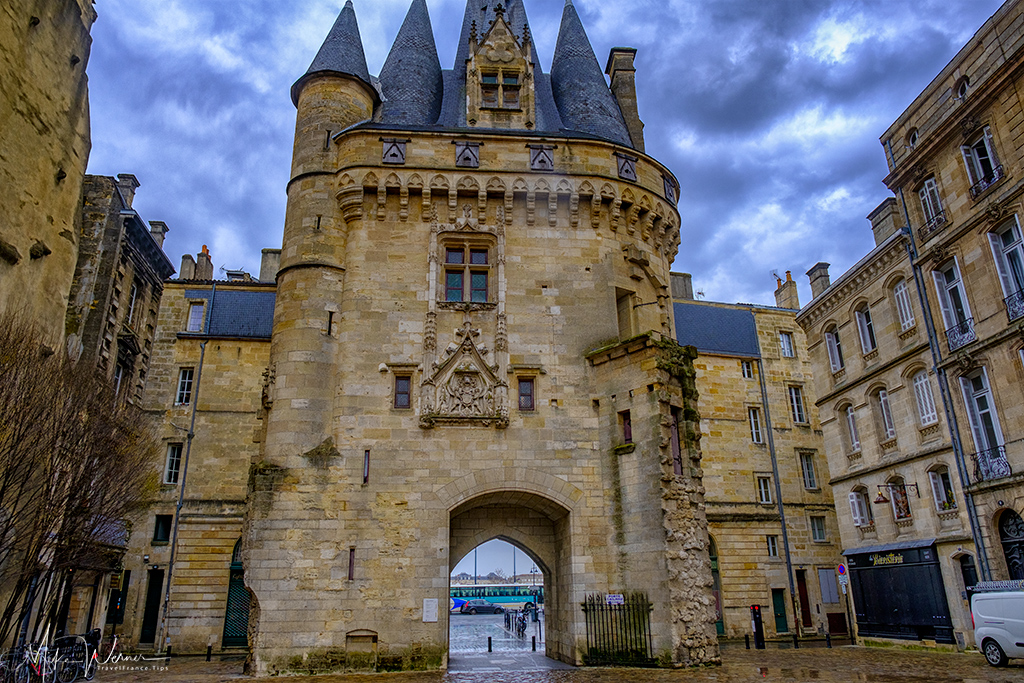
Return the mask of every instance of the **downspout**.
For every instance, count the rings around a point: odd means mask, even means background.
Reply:
[[[924,288],[924,280],[918,260],[918,253],[903,190],[901,186],[897,190],[906,225],[902,232],[908,237],[905,246],[912,268],[915,284],[923,314],[933,364],[932,369],[937,377],[940,390],[940,396],[950,432],[951,443],[959,477],[967,508],[972,535],[978,558],[978,567],[982,580],[991,580],[991,573],[973,495],[968,490],[970,482],[957,418],[953,409],[948,379],[944,369],[939,367],[942,358],[937,334],[934,327],[931,309]],[[891,140],[887,140],[885,146],[892,159]]]
[[[765,423],[774,481],[778,512],[780,516],[784,551],[791,599],[794,611],[794,624],[796,632],[799,633],[800,625],[798,613],[797,594],[795,589],[794,574],[791,558],[791,554],[781,488],[776,452],[773,435],[773,430],[765,379],[759,339],[756,339],[758,350],[757,364],[762,403],[765,414]]]

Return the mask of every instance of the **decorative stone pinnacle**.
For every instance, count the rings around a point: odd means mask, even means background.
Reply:
[[[500,17],[501,16],[502,16],[505,10],[502,4],[498,3],[495,7],[494,11],[495,11],[496,16]]]

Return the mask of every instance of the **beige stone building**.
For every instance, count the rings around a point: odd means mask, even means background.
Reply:
[[[3,0],[0,4],[0,138],[0,268],[0,312],[17,311],[42,328],[51,347],[58,348],[63,342],[65,313],[77,259],[84,175],[90,150],[89,115],[86,69],[91,43],[90,30],[96,16],[92,0],[61,0],[35,1]]]
[[[110,600],[106,637],[116,635],[127,648],[150,649],[166,634],[176,650],[199,652],[211,645],[219,649],[246,646],[250,597],[244,587],[239,550],[251,462],[258,460],[263,430],[263,413],[275,295],[276,251],[265,251],[267,282],[252,279],[248,274],[229,272],[229,280],[214,280],[210,256],[205,250],[195,257],[184,256],[178,279],[166,281],[143,407],[151,415],[166,458],[157,464],[161,485],[157,502],[133,523],[129,548]],[[169,573],[172,586],[166,622],[163,618]]]
[[[606,82],[573,5],[567,2],[549,74],[535,52],[522,0],[503,6],[468,2],[454,69],[441,69],[425,2],[415,0],[379,77],[368,74],[352,4],[348,2],[308,71],[291,89],[298,113],[266,391],[265,439],[251,463],[241,556],[253,607],[250,636],[253,671],[263,674],[303,670],[440,668],[447,655],[449,573],[460,559],[483,541],[502,537],[524,550],[544,573],[547,655],[576,664],[622,655],[615,641],[601,642],[581,605],[588,596],[638,593],[649,622],[650,645],[628,655],[678,666],[717,660],[692,355],[675,343],[668,271],[680,241],[676,181],[671,172],[645,153],[633,89],[632,50],[612,50]]]
[[[954,420],[954,445],[963,453],[965,494],[977,521],[979,571],[992,579],[1024,578],[1024,402],[1021,395],[1024,377],[1024,275],[1021,224],[1024,190],[1021,135],[1024,112],[1018,94],[1024,73],[1018,58],[1024,51],[1024,3],[1013,0],[1006,2],[881,137],[891,172],[884,181],[896,194],[913,234],[915,262],[931,313],[940,381],[947,387]]]
[[[700,402],[704,483],[718,606],[718,633],[735,639],[750,632],[750,605],[760,605],[767,637],[847,635],[847,604],[835,577],[841,545],[815,397],[812,365],[803,330],[796,324],[796,284],[789,278],[779,286],[776,307],[693,301],[688,275],[672,274],[677,340],[699,350],[694,363]]]

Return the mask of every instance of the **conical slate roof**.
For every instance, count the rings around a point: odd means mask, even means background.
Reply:
[[[551,82],[554,99],[565,127],[605,138],[632,147],[630,138],[617,102],[609,89],[590,42],[571,0],[566,0],[551,69]]]
[[[425,0],[413,0],[408,13],[382,69],[379,80],[384,97],[382,117],[391,124],[429,125],[437,121],[442,105],[444,86],[442,73]]]
[[[353,75],[372,87],[372,82],[367,66],[354,8],[351,0],[347,0],[336,21],[306,73],[292,88],[292,102],[297,103],[299,91],[298,87],[306,77],[319,72],[333,72]]]

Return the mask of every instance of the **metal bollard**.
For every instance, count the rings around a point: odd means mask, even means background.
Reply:
[[[745,637],[745,646],[748,651],[750,648],[750,638],[749,634],[745,634],[744,639]]]
[[[798,635],[794,633],[793,636],[793,643],[794,649],[799,649],[800,645],[799,644]]]
[[[207,662],[211,662],[212,658],[212,645],[208,645],[207,650],[206,656],[206,660]]]
[[[492,637],[488,636],[488,650],[487,650],[489,653],[492,652]]]
[[[826,648],[832,649],[832,646],[830,634],[826,633]]]
[[[532,636],[532,651],[536,652],[537,649],[536,636]]]

